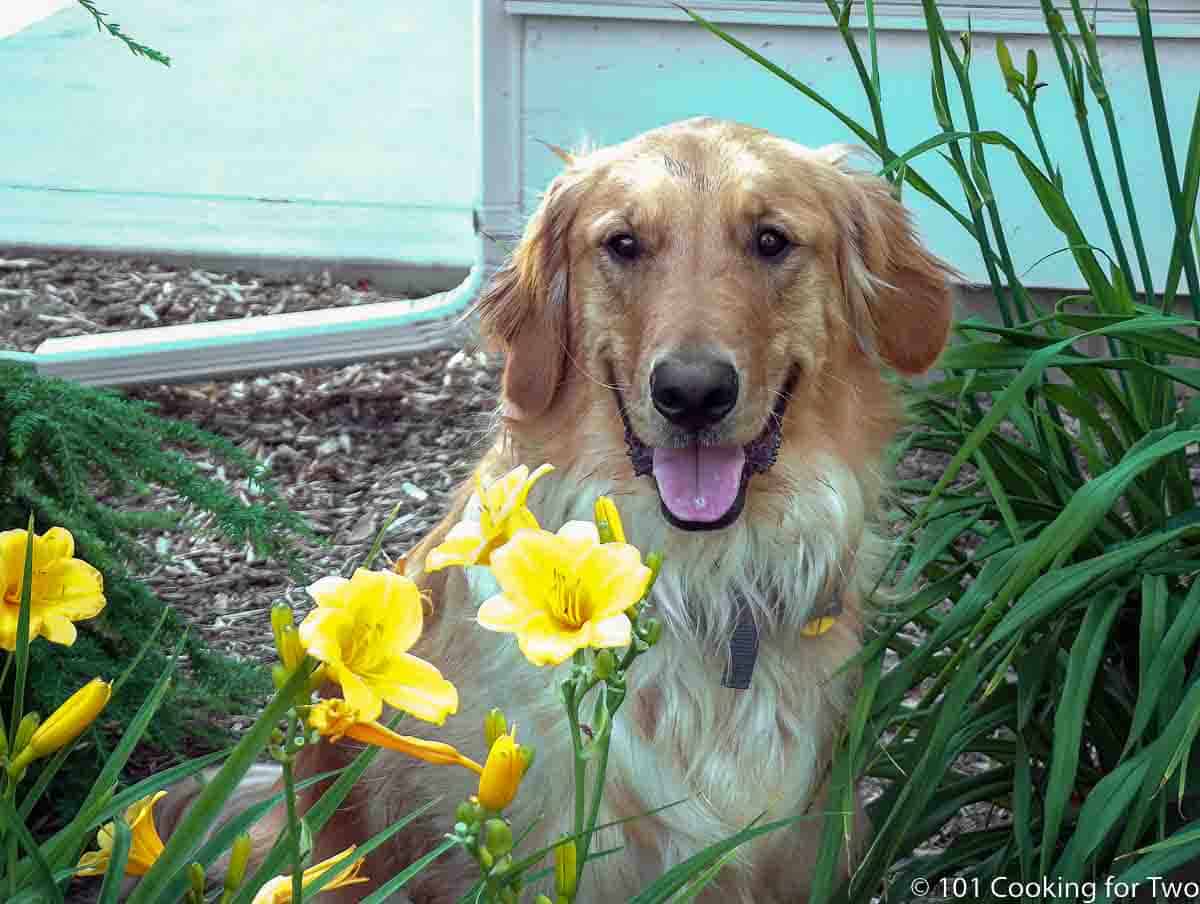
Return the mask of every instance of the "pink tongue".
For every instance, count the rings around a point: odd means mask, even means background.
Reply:
[[[705,522],[717,521],[728,512],[736,500],[740,486],[745,456],[743,448],[739,446],[692,446],[684,448],[654,448],[653,453],[653,472],[662,499],[669,511],[677,518],[684,521]]]

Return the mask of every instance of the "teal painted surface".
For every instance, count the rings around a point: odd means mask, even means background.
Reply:
[[[408,2],[296,0],[287,4],[246,4],[229,0],[193,4],[122,0],[104,8],[134,37],[172,56],[171,69],[133,57],[119,42],[97,33],[89,16],[74,6],[0,42],[0,85],[4,86],[5,116],[0,143],[0,242],[164,248],[168,250],[371,258],[469,264],[475,254],[471,220],[477,162],[474,127],[471,0],[412,0]]]
[[[703,113],[758,125],[810,146],[855,140],[837,121],[785,84],[700,28],[687,24],[533,17],[528,19],[525,47],[526,135],[569,147],[589,138],[600,144],[623,140],[643,130]],[[1110,38],[1101,47],[1123,134],[1124,148],[1153,269],[1161,288],[1173,230],[1137,44],[1129,38]],[[831,29],[733,26],[730,31],[807,83],[863,123],[870,123],[870,113],[839,35]],[[1018,271],[1031,286],[1076,287],[1083,285],[1065,253],[1037,263],[1066,242],[1050,227],[1015,165],[1001,150],[988,151],[989,166]],[[1015,59],[1023,62],[1026,48],[1034,45],[1040,58],[1040,80],[1050,83],[1037,101],[1051,154],[1061,163],[1068,196],[1093,243],[1108,249],[1107,233],[1092,188],[1075,121],[1052,52],[1041,38],[1010,36],[1007,41]],[[880,53],[889,141],[895,150],[905,150],[939,132],[930,110],[928,40],[920,33],[891,31],[880,37]],[[992,37],[977,34],[973,69],[981,126],[1010,134],[1032,154],[1037,153],[1021,112],[1006,92],[995,62]],[[1159,42],[1172,126],[1181,155],[1200,81],[1200,40],[1178,39]],[[975,282],[987,282],[976,244],[951,218],[910,190],[904,194],[929,245]],[[966,212],[954,175],[934,152],[916,163],[921,173]],[[525,154],[524,184],[543,187],[558,169],[558,160],[531,143]],[[1090,122],[1101,148],[1103,123],[1097,111]],[[965,118],[959,109],[955,120],[965,129]],[[1102,150],[1102,162],[1111,169],[1111,162]],[[1109,188],[1116,198],[1115,174]]]

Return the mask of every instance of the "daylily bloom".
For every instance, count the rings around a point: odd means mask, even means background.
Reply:
[[[627,543],[626,538],[619,512],[611,498],[606,496],[599,496],[596,501],[594,507],[595,520],[600,534],[603,540],[606,534],[611,538],[605,540],[605,542]]]
[[[314,705],[308,715],[307,723],[321,735],[336,743],[345,737],[373,746],[394,750],[434,764],[463,766],[479,774],[484,770],[478,763],[463,755],[451,745],[398,734],[376,721],[360,721],[357,713],[343,699],[327,698]]]
[[[49,718],[37,727],[26,746],[17,755],[12,765],[14,771],[22,769],[34,760],[51,755],[77,738],[95,719],[104,708],[111,697],[111,684],[97,677],[77,691],[55,710]]]
[[[492,553],[505,544],[521,529],[537,529],[539,525],[535,517],[525,506],[529,492],[536,481],[554,469],[551,464],[542,464],[530,475],[528,467],[522,464],[485,487],[479,474],[475,473],[476,491],[471,498],[479,506],[479,521],[464,520],[451,529],[442,543],[427,554],[424,566],[426,571],[436,571],[452,565],[490,565]]]
[[[251,904],[292,904],[293,900],[292,876],[289,874],[276,877],[267,882],[255,895]],[[356,847],[352,846],[338,854],[304,870],[302,878],[302,885],[305,889],[328,871],[346,862],[354,853]],[[327,891],[369,881],[367,877],[360,876],[359,872],[366,858],[359,858],[339,873],[329,882],[324,885],[322,890]]]
[[[421,596],[413,580],[391,572],[357,569],[352,578],[326,577],[307,588],[319,606],[307,615],[299,629],[299,640],[311,655],[325,664],[327,677],[341,686],[346,701],[365,722],[379,718],[384,701],[425,721],[441,724],[447,715],[458,711],[458,691],[433,665],[406,652],[420,636],[423,621]]]
[[[103,580],[99,571],[89,564],[74,557],[74,539],[68,530],[54,526],[39,536],[34,534],[29,629],[30,640],[42,635],[52,642],[71,646],[77,637],[73,621],[95,617],[104,607]],[[29,536],[27,529],[0,531],[0,648],[11,651],[15,649],[26,553]]]
[[[168,792],[160,791],[135,803],[126,809],[125,820],[131,829],[132,837],[125,873],[132,876],[144,876],[164,850],[164,844],[155,827],[153,816],[153,806]],[[115,834],[115,823],[107,823],[98,832],[97,839],[99,850],[84,853],[79,862],[77,876],[100,876],[107,871],[112,852]]]
[[[491,747],[480,777],[477,797],[480,804],[488,810],[501,811],[511,803],[514,798],[531,759],[531,753],[519,747],[515,742],[516,726],[511,732],[501,735]]]
[[[572,520],[554,534],[541,530],[523,530],[493,556],[492,571],[503,592],[486,600],[477,613],[478,624],[493,631],[516,633],[521,651],[533,665],[559,665],[580,649],[628,646],[633,629],[625,611],[641,599],[651,577],[651,570],[642,564],[640,552],[631,545],[614,542],[601,545],[595,524]]]

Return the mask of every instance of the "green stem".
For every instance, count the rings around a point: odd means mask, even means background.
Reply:
[[[613,718],[619,704],[609,711],[601,734],[595,740],[594,749],[596,753],[596,771],[594,775],[591,804],[586,823],[586,830],[581,840],[577,860],[577,887],[581,881],[583,869],[587,859],[599,813],[602,797],[612,733]],[[604,706],[607,710],[607,685],[601,691]]]
[[[293,743],[297,728],[298,720],[294,710],[289,718],[288,735],[284,755],[281,762],[287,812],[289,843],[291,849],[292,873],[292,896],[295,904],[301,904],[303,892],[303,874],[301,852],[301,838],[300,823],[296,808],[296,798],[293,765],[294,752]]]
[[[1132,0],[1136,15],[1159,144],[1168,187],[1172,211],[1178,232],[1180,225],[1185,222],[1186,212],[1181,209],[1182,191],[1169,129],[1161,80],[1153,37],[1148,0]],[[1186,274],[1190,291],[1194,317],[1200,320],[1200,276],[1197,272],[1196,262],[1187,243],[1185,233],[1182,248],[1177,240],[1173,253],[1182,252],[1183,268]]]
[[[584,693],[579,693],[580,687],[573,678],[567,685],[566,706],[571,734],[573,753],[574,799],[574,813],[573,830],[575,834],[582,832],[584,827],[586,766],[579,717],[579,709]],[[584,666],[583,653],[577,652],[574,657],[575,666]]]
[[[18,834],[16,830],[7,831],[5,842],[7,858],[7,883],[9,899],[15,897],[17,890],[18,854]],[[11,776],[6,779],[5,797],[11,800],[15,797],[16,781]]]
[[[1035,111],[1034,102],[1031,100],[1021,105],[1038,148],[1047,174],[1053,179],[1054,168],[1042,135]]]

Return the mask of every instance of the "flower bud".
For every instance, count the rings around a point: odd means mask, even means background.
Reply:
[[[611,498],[604,496],[599,496],[596,501],[594,507],[594,515],[600,542],[605,543],[613,542],[620,543],[627,543],[619,513]]]
[[[231,894],[237,891],[243,883],[252,848],[251,838],[247,832],[236,837],[233,843],[229,865],[224,882],[224,889]]]
[[[555,869],[555,889],[558,896],[570,899],[575,893],[577,876],[577,849],[574,840],[569,840],[560,844],[554,849]]]
[[[501,735],[491,747],[479,781],[478,800],[484,808],[491,811],[501,811],[512,802],[527,768],[527,759],[515,742],[515,726],[512,732]]]
[[[40,723],[40,716],[35,712],[25,713],[22,720],[17,727],[13,747],[14,752],[19,754],[25,750]]]
[[[655,618],[649,618],[645,624],[642,633],[643,638],[647,646],[651,647],[655,645],[661,637],[662,631],[662,622]]]
[[[507,733],[507,723],[503,712],[497,708],[492,708],[485,717],[484,728],[486,745],[489,750],[499,737]]]
[[[44,757],[54,753],[74,740],[93,722],[109,701],[112,692],[111,685],[99,678],[95,678],[68,698],[30,737],[29,746],[35,757]]]
[[[601,680],[604,680],[612,676],[616,668],[616,661],[614,656],[609,649],[604,649],[599,651],[596,655],[593,666],[595,677]]]
[[[490,871],[494,863],[494,857],[486,846],[481,846],[478,851],[480,865],[486,870]]]
[[[535,749],[527,745],[521,745],[517,748],[517,752],[523,764],[522,772],[522,776],[527,772],[534,762],[535,756]]]
[[[461,823],[464,827],[462,831],[466,832],[466,827],[475,821],[475,816],[474,809],[469,802],[463,801],[457,807],[455,813],[456,823]]]
[[[510,852],[513,846],[513,839],[510,827],[505,820],[498,818],[491,818],[484,824],[484,836],[487,849],[496,857],[501,857]]]
[[[555,904],[549,897],[544,894],[540,894],[534,899],[534,904]]]
[[[281,602],[273,605],[270,611],[270,619],[277,650],[282,646],[281,635],[285,629],[294,627],[294,616],[292,610],[287,604]]]
[[[189,892],[189,900],[195,901],[198,904],[203,904],[205,897],[205,870],[199,863],[193,862],[188,866]]]
[[[292,610],[286,604],[276,604],[271,611],[271,620],[273,633],[280,662],[286,671],[290,673],[302,664],[307,654],[294,623]]]

